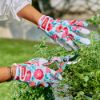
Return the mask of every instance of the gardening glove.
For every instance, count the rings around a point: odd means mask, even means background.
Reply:
[[[66,20],[61,20],[57,19],[55,20],[52,18],[48,16],[43,15],[39,20],[38,23],[38,27],[44,31],[45,31],[45,33],[57,43],[63,47],[67,50],[69,49],[67,48],[68,46],[72,49],[74,50],[78,50],[79,48],[77,44],[75,43],[78,42],[79,42],[83,44],[88,45],[90,44],[90,40],[86,38],[80,36],[80,35],[85,34],[86,34],[86,35],[90,33],[90,31],[84,27],[88,26],[88,24],[84,21],[80,21],[74,20],[70,21]]]
[[[67,67],[71,64],[75,64],[81,60],[76,58],[78,57],[78,54],[74,55],[70,55],[62,57],[54,57],[48,60],[43,58],[36,58],[28,61],[22,64],[14,64],[13,66],[17,67],[16,68],[16,74],[14,78],[15,80],[19,80],[27,83],[31,86],[33,87],[43,85],[41,86],[48,87],[50,85],[52,85],[60,82],[58,81],[63,79],[62,78],[61,74],[65,69]],[[52,69],[51,69],[47,67],[53,64],[54,63],[57,65],[53,65],[53,67],[56,66],[59,68],[55,71]]]
[[[16,74],[14,80],[19,80],[27,83],[31,86],[34,87],[42,85],[42,86],[47,87],[52,84],[58,82],[60,80],[62,80],[62,76],[58,73],[52,69],[48,68],[48,66],[44,65],[43,64],[48,62],[49,61],[43,58],[35,58],[37,59],[33,59],[25,63],[21,64],[14,64],[14,65],[16,68]]]

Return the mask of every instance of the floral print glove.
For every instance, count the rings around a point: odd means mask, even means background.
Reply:
[[[42,86],[47,87],[52,84],[58,82],[60,80],[62,80],[62,77],[59,72],[58,74],[57,71],[55,71],[49,68],[45,65],[43,65],[43,64],[48,62],[49,61],[43,58],[35,58],[37,59],[33,59],[25,63],[21,64],[17,64],[13,65],[16,66],[16,74],[14,80],[19,80],[27,83],[31,86],[34,87],[42,85]]]
[[[62,73],[66,68],[67,67],[71,64],[76,64],[76,63],[80,61],[78,60],[77,59],[78,55],[70,55],[63,57],[64,56],[60,57],[54,57],[48,60],[43,58],[35,58],[26,62],[22,64],[14,64],[13,66],[17,67],[16,68],[16,74],[14,78],[14,80],[17,80],[28,83],[30,86],[34,87],[41,86],[41,85],[45,87],[49,87],[47,86],[52,85],[60,82],[58,81],[61,80],[62,80],[62,76],[61,75]],[[48,68],[51,65],[53,64],[52,68],[54,66],[56,66],[58,69],[56,71],[52,69]]]
[[[70,49],[76,50],[80,49],[79,48],[76,42],[79,42],[83,44],[88,45],[90,44],[90,40],[86,38],[80,36],[83,34],[87,34],[86,35],[90,33],[90,31],[84,27],[88,26],[88,24],[84,21],[80,21],[74,20],[70,21],[66,20],[61,20],[57,19],[55,20],[52,18],[48,16],[43,15],[39,20],[38,23],[38,27],[46,32],[46,34],[56,42],[62,46],[66,49],[68,50],[67,46],[68,48],[68,46],[72,48]]]

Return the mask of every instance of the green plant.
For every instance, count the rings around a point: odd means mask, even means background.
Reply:
[[[91,23],[93,27],[94,25],[96,28],[96,32],[97,30],[99,34],[100,30],[100,10],[97,15],[93,16],[89,19],[87,21]]]

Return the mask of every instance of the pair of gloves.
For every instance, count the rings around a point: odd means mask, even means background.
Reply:
[[[62,73],[66,66],[74,62],[72,61],[70,62],[69,58],[71,58],[71,56],[68,56],[64,57],[55,57],[53,58],[49,61],[43,58],[39,58],[33,59],[27,62],[22,64],[17,64],[13,66],[16,66],[16,74],[14,79],[17,80],[19,80],[27,83],[31,86],[33,87],[43,85],[41,86],[47,87],[57,82],[62,79],[61,73]],[[70,21],[66,20],[61,20],[57,19],[55,20],[52,18],[48,16],[43,15],[39,20],[38,23],[38,27],[44,31],[48,36],[61,46],[65,48],[67,51],[68,47],[67,49],[68,46],[75,51],[79,49],[77,42],[84,43],[82,44],[88,45],[90,44],[90,40],[86,38],[82,37],[81,38],[81,34],[86,34],[86,35],[90,33],[90,31],[84,27],[88,26],[87,22],[74,20]],[[55,62],[56,62],[58,66],[58,70],[55,71],[55,70],[49,68],[49,65]]]

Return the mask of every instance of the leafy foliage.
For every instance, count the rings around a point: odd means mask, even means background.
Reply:
[[[89,21],[89,22],[95,25],[100,25],[100,14],[98,14],[94,16],[87,20]]]
[[[96,31],[98,31],[99,35],[100,33],[100,10],[97,15],[94,16],[87,20],[89,22],[96,27]],[[96,33],[97,32],[95,32],[95,33]]]

